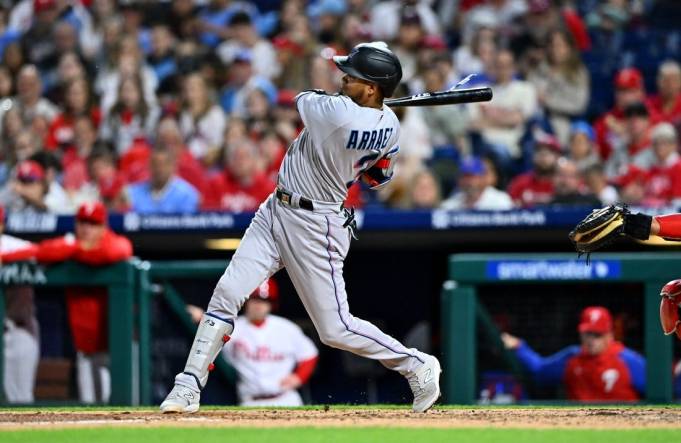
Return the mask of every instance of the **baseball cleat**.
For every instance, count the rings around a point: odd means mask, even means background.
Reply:
[[[414,396],[413,407],[413,412],[425,412],[432,407],[434,403],[438,400],[441,394],[439,382],[441,371],[441,367],[437,358],[433,356],[427,356],[424,364],[413,373],[407,376],[407,379]]]
[[[160,406],[160,410],[164,413],[178,412],[179,413],[193,413],[198,411],[200,406],[200,390],[195,387],[196,383],[191,376],[181,373],[176,376],[174,387]]]

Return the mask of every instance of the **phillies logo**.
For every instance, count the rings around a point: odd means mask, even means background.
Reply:
[[[236,357],[261,362],[270,362],[281,361],[285,359],[285,355],[280,353],[274,353],[268,346],[258,346],[253,349],[249,348],[248,344],[242,341],[236,341],[234,344],[234,353]]]

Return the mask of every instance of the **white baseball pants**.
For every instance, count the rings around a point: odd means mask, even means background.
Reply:
[[[341,214],[339,205],[315,205],[315,211],[291,207],[279,201],[272,195],[260,207],[245,234],[239,247],[217,285],[207,310],[227,319],[234,319],[242,305],[255,288],[284,266],[323,343],[329,346],[349,351],[361,356],[380,361],[383,365],[404,375],[415,370],[423,363],[425,354],[405,346],[373,325],[350,314],[343,276],[343,262],[349,249],[351,239],[349,230],[343,227],[345,217]]]

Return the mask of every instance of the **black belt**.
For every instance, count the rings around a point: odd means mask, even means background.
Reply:
[[[277,393],[279,394],[263,395],[259,395],[250,397],[251,400],[256,401],[261,400],[265,400],[274,399],[282,396],[284,394],[282,393]]]
[[[292,194],[286,191],[280,190],[282,189],[277,189],[275,193],[277,199],[283,203],[290,205],[292,204]],[[311,211],[314,211],[314,206],[311,200],[303,197],[300,197],[298,204],[300,208]]]

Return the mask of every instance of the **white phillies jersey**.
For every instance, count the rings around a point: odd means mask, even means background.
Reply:
[[[328,95],[313,91],[305,91],[296,96],[296,104],[305,127],[290,147],[279,172],[278,185],[288,191],[294,192],[312,200],[339,204],[345,200],[348,189],[363,171],[372,165],[381,157],[397,145],[400,127],[397,117],[389,107],[384,105],[382,109],[359,106],[348,97],[340,95]]]
[[[270,314],[262,325],[256,326],[242,316],[236,318],[234,330],[230,340],[223,349],[223,355],[236,370],[239,376],[237,387],[238,394],[241,399],[256,396],[275,395],[283,392],[280,386],[281,380],[292,373],[298,362],[308,360],[317,356],[318,352],[314,344],[302,331],[296,324],[284,318]]]

